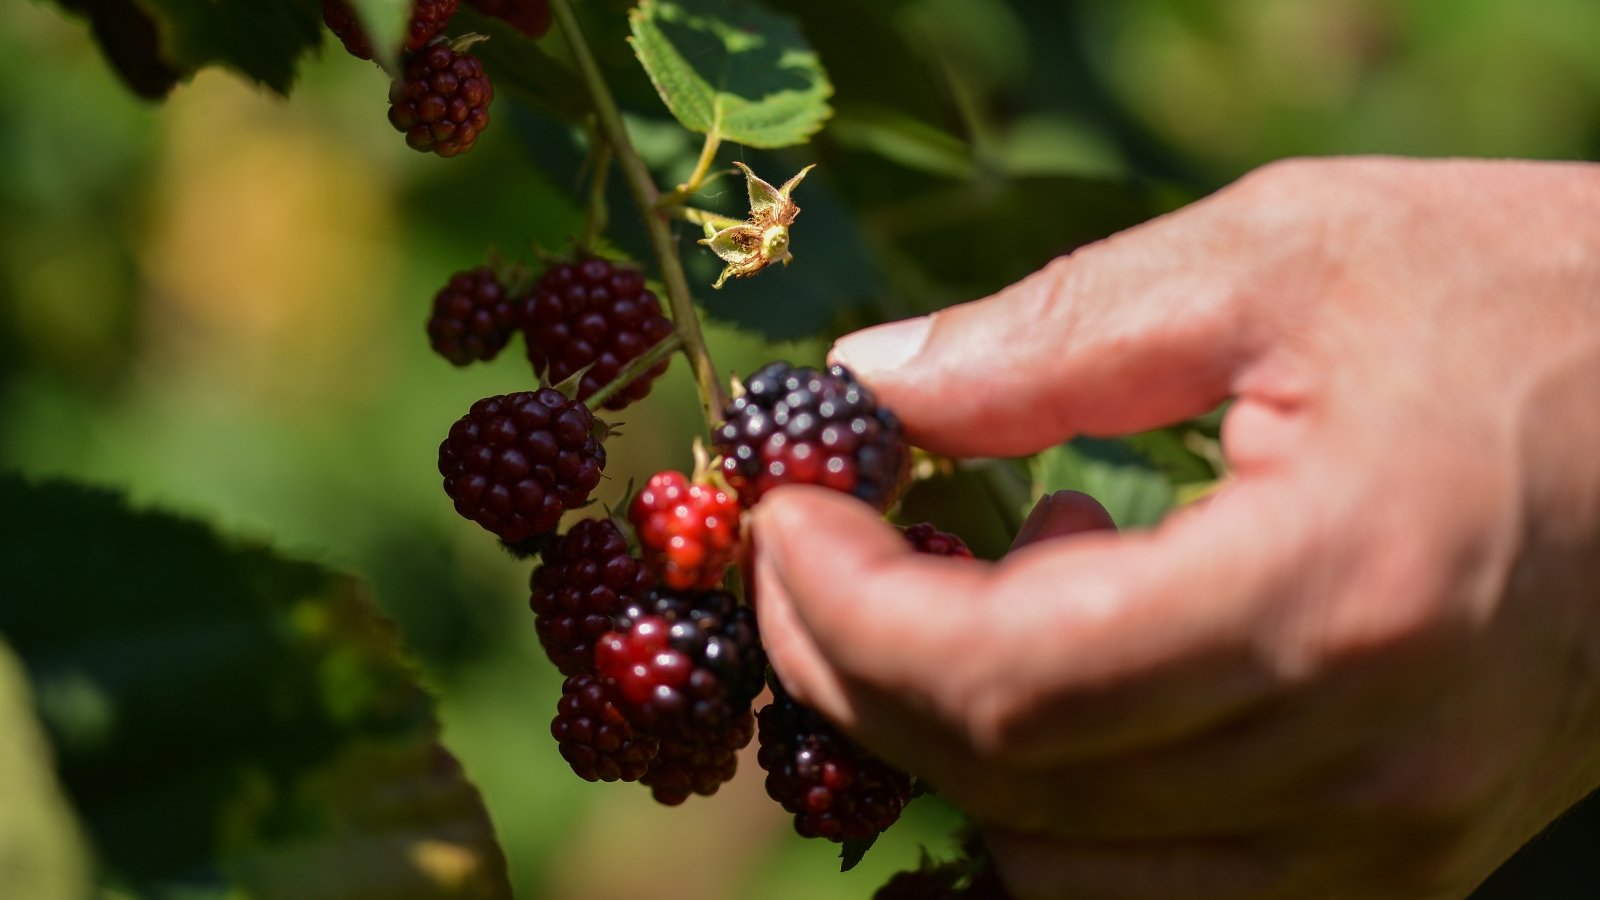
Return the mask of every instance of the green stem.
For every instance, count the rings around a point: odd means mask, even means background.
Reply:
[[[593,167],[590,177],[584,233],[581,246],[587,251],[594,252],[597,241],[607,228],[608,213],[605,194],[612,154],[610,143],[597,133],[592,136],[591,158]]]
[[[624,366],[615,378],[592,394],[585,402],[590,409],[598,409],[603,403],[644,374],[655,365],[683,347],[683,337],[675,331]]]
[[[671,310],[698,388],[707,430],[714,428],[726,403],[725,393],[702,332],[668,220],[656,207],[661,196],[648,169],[632,145],[619,110],[584,36],[570,0],[549,0],[553,18],[564,37],[590,94],[601,129],[616,156],[619,169],[626,180],[642,217],[654,251]]]
[[[664,209],[681,205],[702,187],[711,168],[714,163],[716,154],[720,146],[720,132],[714,127],[706,135],[702,149],[695,166],[688,179],[677,187],[673,192],[658,199],[657,206]]]

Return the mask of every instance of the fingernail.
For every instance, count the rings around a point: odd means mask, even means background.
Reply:
[[[907,363],[919,352],[926,341],[931,328],[932,317],[925,316],[880,325],[845,336],[834,345],[829,357],[832,362],[849,367],[856,375],[869,376],[891,371]]]

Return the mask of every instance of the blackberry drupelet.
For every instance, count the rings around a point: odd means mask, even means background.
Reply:
[[[414,0],[406,34],[405,50],[418,51],[442,31],[458,9],[458,0]],[[321,0],[325,24],[339,39],[349,53],[357,58],[371,60],[374,55],[372,45],[347,0]]]

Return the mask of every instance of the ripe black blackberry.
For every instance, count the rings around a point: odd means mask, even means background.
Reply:
[[[542,554],[542,563],[532,573],[530,606],[535,614],[535,628],[548,657],[564,675],[594,671],[594,643],[614,626],[613,616],[646,597],[655,579],[651,570],[629,552],[628,541],[618,526],[609,519],[588,519],[578,522]]]
[[[470,149],[489,121],[488,108],[494,97],[493,87],[478,59],[466,51],[458,51],[443,43],[436,43],[405,58],[402,73],[391,83],[389,120],[396,129],[405,134],[408,145],[421,152],[432,152],[442,157],[452,157]]]
[[[556,716],[551,724],[551,733],[558,743],[558,750],[578,776],[588,781],[637,781],[649,771],[661,743],[655,737],[636,733],[613,703],[602,680],[591,673],[569,676],[564,682]]]
[[[965,558],[972,558],[973,554],[960,537],[951,533],[940,531],[932,523],[922,522],[903,528],[902,532],[907,541],[919,552],[932,555]]]
[[[442,31],[458,9],[458,0],[414,0],[406,34],[405,50],[418,51]],[[374,54],[370,41],[346,0],[321,0],[325,24],[341,41],[347,52],[361,59],[372,59]]]
[[[822,837],[837,842],[868,839],[895,823],[912,794],[911,777],[864,750],[817,713],[799,704],[773,679],[773,701],[758,713],[759,764],[767,773],[766,792],[794,816],[794,828],[803,837]]]
[[[871,393],[840,365],[823,371],[775,361],[745,380],[745,393],[727,406],[714,436],[715,449],[723,456],[723,474],[746,508],[755,503],[766,490],[786,483],[819,484],[849,493],[881,509],[889,507],[909,475],[910,454],[899,421],[888,411],[878,407]]]
[[[656,756],[639,782],[651,788],[653,799],[664,805],[673,806],[681,804],[691,795],[711,796],[736,774],[739,751],[749,744],[755,732],[754,714],[747,708],[727,727],[717,731],[663,740]]]
[[[583,506],[600,479],[606,458],[596,421],[582,402],[570,400],[552,388],[489,397],[479,401],[452,426],[439,451],[439,467],[445,489],[459,513],[513,545],[555,530],[564,511]]]
[[[637,729],[668,739],[685,738],[695,734],[720,734],[745,713],[762,686],[766,659],[759,640],[753,610],[723,590],[676,592],[658,588],[617,616],[615,629],[596,642],[595,670],[614,684],[617,702]]]
[[[551,12],[547,0],[467,0],[468,5],[486,15],[502,19],[533,39],[538,39],[548,32],[551,24]]]
[[[625,365],[673,333],[673,327],[655,294],[647,289],[640,270],[591,256],[575,262],[550,265],[522,304],[522,323],[530,362],[552,383],[559,383],[587,366],[576,395],[583,400],[617,377]],[[647,396],[653,381],[666,371],[670,360],[663,360],[605,401],[604,408],[618,410]]]
[[[517,327],[517,305],[493,269],[487,265],[454,274],[434,298],[432,314],[426,326],[431,346],[437,353],[456,366],[464,366],[472,362],[492,360],[505,346]]]

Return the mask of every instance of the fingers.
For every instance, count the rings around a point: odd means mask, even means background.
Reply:
[[[1093,497],[1078,491],[1062,490],[1045,496],[1036,504],[1020,528],[1012,543],[1013,550],[1052,538],[1096,530],[1115,530],[1116,526],[1109,512]]]
[[[937,452],[962,456],[1014,456],[1035,452],[1079,433],[1128,433],[1206,412],[1230,394],[1233,379],[1251,360],[1259,327],[1246,308],[1250,298],[1263,294],[1267,275],[1256,272],[1279,258],[1238,239],[1229,247],[1227,223],[1203,203],[1077,251],[990,298],[943,310],[930,316],[883,325],[844,337],[835,345],[831,359],[852,369],[905,424],[913,442]]]
[[[765,497],[756,512],[758,607],[776,671],[792,691],[880,751],[941,783],[970,777],[958,770],[962,759],[982,758],[1019,766],[1092,760],[1172,741],[1222,725],[1270,694],[1273,680],[1252,651],[1257,609],[1281,573],[1279,543],[1287,533],[1253,496],[1220,497],[1204,510],[1148,534],[1125,537],[1101,531],[1052,540],[998,566],[918,555],[868,508],[848,497],[817,489],[782,488]]]

